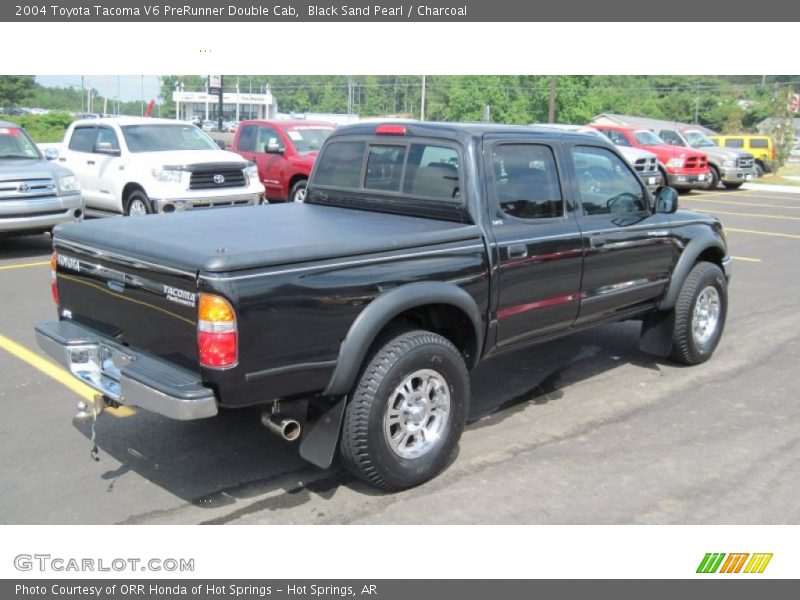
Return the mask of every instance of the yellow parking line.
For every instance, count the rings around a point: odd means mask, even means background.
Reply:
[[[62,368],[36,354],[23,346],[0,334],[0,347],[19,359],[25,362],[72,391],[86,400],[92,400],[97,392],[87,385],[83,384]],[[119,417],[126,417],[135,414],[135,410],[129,407],[106,408],[110,414]]]
[[[39,266],[49,265],[51,261],[47,260],[49,261],[44,261],[29,263],[8,265],[4,266],[0,266],[0,270],[6,270],[23,268]]]
[[[748,217],[765,218],[769,219],[790,220],[800,220],[800,217],[783,216],[777,215],[772,215],[752,213],[744,213],[724,211],[713,210],[712,214],[739,216]]]
[[[747,257],[731,256],[731,258],[735,260],[748,262],[757,263],[761,263],[763,259],[751,258]]]
[[[738,232],[770,236],[787,238],[792,239],[800,239],[800,235],[779,233],[745,229],[731,228],[726,226],[725,229],[726,232]]]
[[[800,209],[800,205],[794,206],[777,205],[757,203],[739,202],[734,201],[718,200],[707,199],[699,197],[689,199],[691,203],[697,201],[718,204],[724,204],[745,206],[754,207],[766,208],[789,209],[789,210],[796,209]]]

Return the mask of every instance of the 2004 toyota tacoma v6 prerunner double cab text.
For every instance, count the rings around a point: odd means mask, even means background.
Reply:
[[[537,127],[398,122],[345,126],[327,138],[310,178],[306,203],[154,216],[133,221],[112,219],[58,227],[54,235],[53,286],[59,320],[36,325],[38,344],[76,376],[98,391],[95,401],[82,409],[95,417],[108,405],[131,404],[177,419],[211,418],[220,409],[263,405],[262,422],[287,439],[298,440],[301,457],[328,468],[337,454],[350,470],[379,489],[396,490],[418,485],[437,475],[454,455],[467,418],[470,398],[469,370],[486,357],[610,322],[641,318],[641,350],[691,365],[706,361],[717,347],[725,323],[730,259],[722,226],[714,217],[677,209],[677,192],[665,186],[653,196],[616,148],[593,136]]]

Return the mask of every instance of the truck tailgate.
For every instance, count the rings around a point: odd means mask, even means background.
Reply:
[[[56,239],[55,243],[57,280],[60,316],[69,318],[117,341],[195,371],[199,371],[197,346],[196,313],[197,291],[195,273],[162,266]]]

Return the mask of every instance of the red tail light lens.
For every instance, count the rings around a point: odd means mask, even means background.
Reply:
[[[199,297],[198,312],[198,339],[199,359],[202,366],[214,368],[224,368],[234,366],[238,360],[238,340],[236,319],[234,311],[230,303],[223,298],[215,295],[201,293]]]
[[[55,250],[51,257],[51,280],[50,287],[52,297],[57,307],[59,304],[59,298],[57,284],[57,256]]]

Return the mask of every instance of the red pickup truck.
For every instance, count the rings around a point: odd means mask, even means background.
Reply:
[[[624,126],[602,125],[598,124],[591,126],[603,133],[615,144],[619,146],[629,146],[646,150],[656,154],[659,161],[659,168],[667,185],[680,190],[686,190],[708,188],[710,174],[706,153],[688,148],[669,145],[651,130]]]
[[[267,200],[275,202],[293,201],[302,203],[305,199],[307,181],[320,148],[325,140],[335,130],[335,124],[318,121],[283,121],[249,120],[241,122],[238,128],[230,150],[257,164],[259,177],[265,188],[265,196]]]

